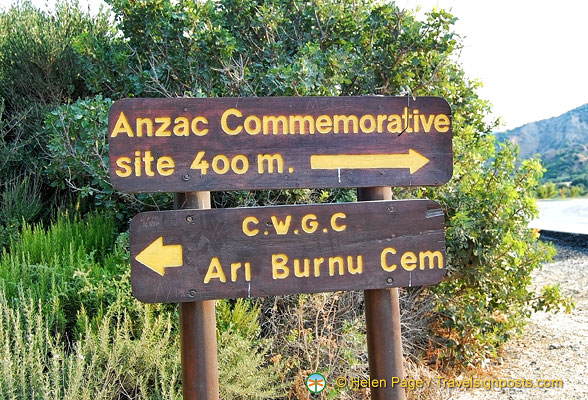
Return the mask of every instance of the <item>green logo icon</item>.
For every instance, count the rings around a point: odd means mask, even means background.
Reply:
[[[306,382],[305,382],[308,389],[311,393],[319,393],[323,391],[325,389],[326,385],[326,381],[323,375],[322,375],[318,373],[314,373],[307,377]]]

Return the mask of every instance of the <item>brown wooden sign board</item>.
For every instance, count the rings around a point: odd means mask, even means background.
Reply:
[[[182,210],[140,213],[131,222],[131,278],[133,295],[141,301],[171,303],[226,298],[254,297],[286,294],[431,285],[439,282],[445,274],[444,214],[439,205],[432,200],[412,200],[310,205],[202,210]]]
[[[450,107],[444,99],[433,97],[295,97],[225,98],[123,99],[114,103],[109,113],[109,147],[111,180],[116,189],[128,192],[182,192],[220,190],[310,188],[323,187],[418,186],[442,185],[452,177],[452,136]]]

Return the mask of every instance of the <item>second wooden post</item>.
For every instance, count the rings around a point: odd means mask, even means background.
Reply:
[[[399,383],[392,387],[392,379],[397,377],[400,382],[404,377],[403,359],[398,288],[364,290],[368,356],[370,379],[382,379],[388,384],[384,387],[371,388],[371,397],[375,400],[405,400],[405,392]],[[358,188],[358,201],[381,200],[392,200],[391,187]]]

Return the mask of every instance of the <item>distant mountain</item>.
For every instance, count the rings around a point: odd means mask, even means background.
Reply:
[[[498,141],[509,140],[519,145],[521,158],[525,159],[538,155],[547,171],[544,176],[544,181],[584,183],[588,187],[588,103],[560,116],[527,124],[511,130],[497,134]]]

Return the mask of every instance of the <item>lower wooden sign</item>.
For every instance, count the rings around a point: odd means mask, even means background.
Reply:
[[[291,206],[149,212],[137,215],[131,222],[131,278],[133,295],[141,301],[171,303],[227,298],[252,297],[347,290],[358,290],[438,284],[445,274],[444,214],[439,204],[430,200],[404,200]]]

